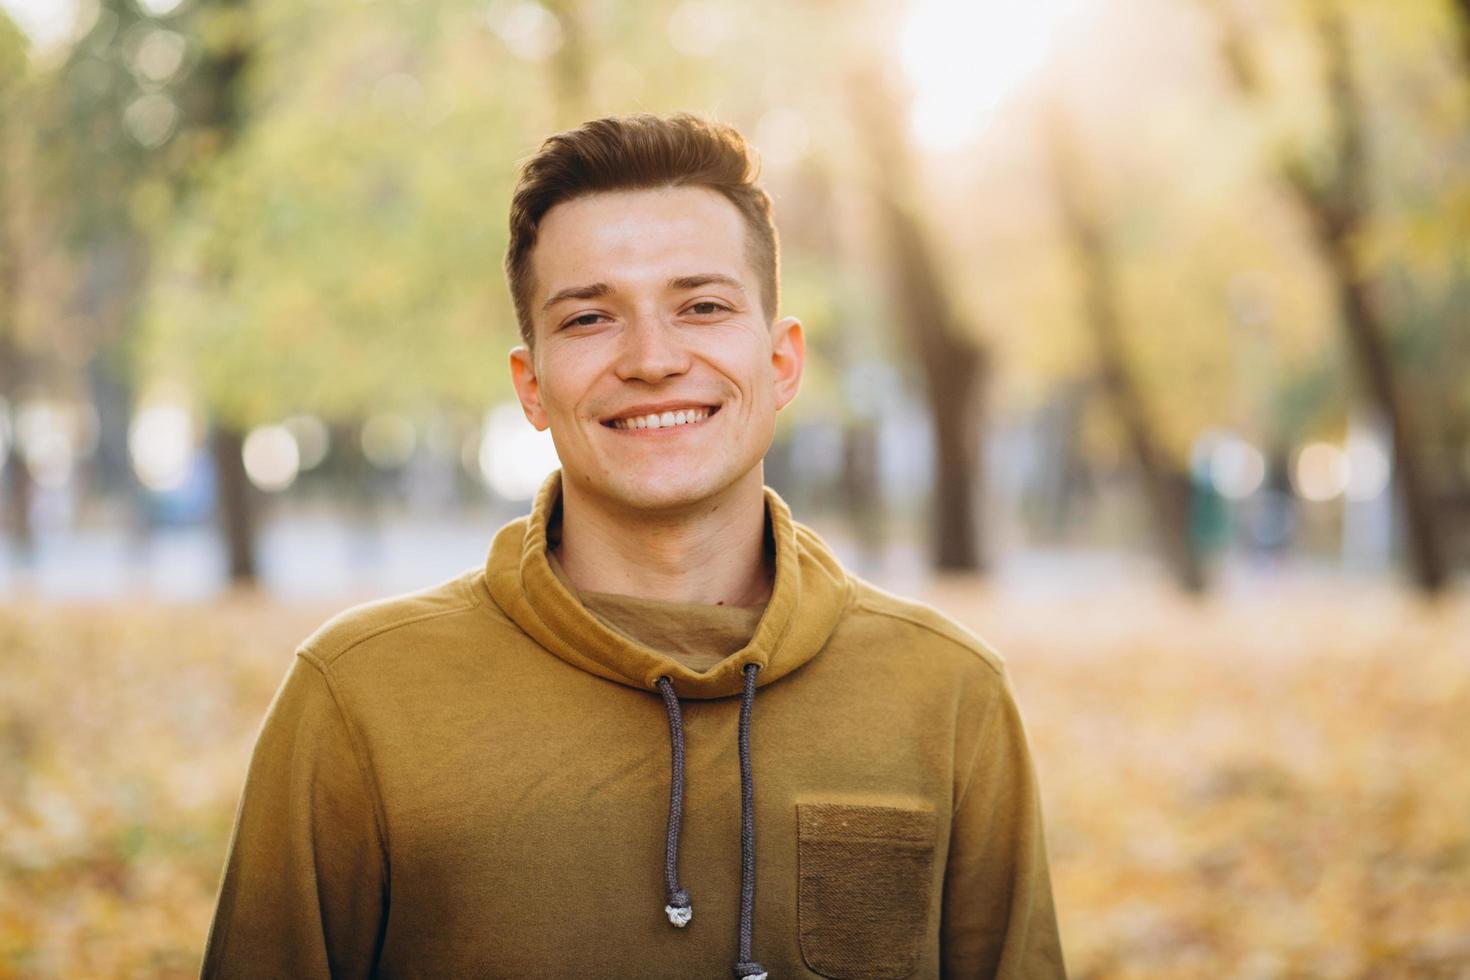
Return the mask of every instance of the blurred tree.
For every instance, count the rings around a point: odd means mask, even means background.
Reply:
[[[177,209],[154,271],[139,359],[144,374],[185,378],[201,395],[211,415],[243,429],[307,410],[340,425],[381,410],[419,417],[447,411],[476,420],[490,403],[511,397],[503,353],[517,337],[500,269],[505,241],[505,209],[518,160],[556,129],[608,111],[705,109],[757,133],[765,100],[761,62],[725,64],[708,44],[675,51],[673,23],[690,5],[669,2],[629,8],[573,3],[380,3],[328,0],[306,7],[283,0],[260,0],[255,6],[259,43],[245,92],[251,125],[198,176]],[[787,253],[787,291],[823,295],[832,287],[795,251]],[[820,369],[814,367],[804,403],[821,397]],[[817,317],[807,322],[815,336],[824,328]]]
[[[1169,570],[1186,593],[1203,593],[1207,583],[1195,538],[1190,529],[1191,480],[1158,448],[1153,415],[1141,392],[1122,337],[1122,303],[1115,267],[1116,257],[1100,220],[1090,205],[1084,176],[1085,166],[1061,104],[1051,104],[1046,125],[1052,183],[1064,226],[1082,276],[1084,316],[1094,332],[1099,377],[1105,394],[1123,430],[1140,472],[1152,519],[1151,526]]]
[[[1446,208],[1451,224],[1459,230],[1458,278],[1447,311],[1449,356],[1440,359],[1440,363],[1448,363],[1460,381],[1458,389],[1449,391],[1445,437],[1454,491],[1448,495],[1458,523],[1461,558],[1470,563],[1470,253],[1470,237],[1464,230],[1470,227],[1470,165],[1463,164],[1457,168],[1458,185],[1449,192]],[[1460,40],[1462,105],[1469,101],[1462,93],[1470,93],[1470,0],[1450,0],[1451,12]],[[1464,120],[1460,142],[1462,158],[1470,155],[1470,118]]]
[[[548,10],[556,20],[561,38],[556,50],[549,60],[552,85],[555,126],[558,130],[571,128],[589,118],[591,61],[585,19],[576,0],[548,0]]]
[[[245,126],[244,77],[258,43],[249,0],[196,0],[194,32],[200,43],[200,53],[182,106],[183,132],[199,149],[184,177],[183,194],[192,193],[198,182],[193,178],[217,159],[226,157],[238,141]],[[251,584],[257,578],[254,495],[243,461],[245,430],[239,419],[215,416],[211,421],[210,445],[216,467],[219,517],[226,542],[229,579],[234,583]],[[205,260],[205,275],[219,289],[233,276],[232,256],[223,250],[213,250]]]
[[[1371,397],[1387,422],[1392,434],[1395,481],[1406,520],[1413,573],[1417,584],[1427,592],[1437,592],[1445,585],[1448,571],[1434,501],[1424,467],[1424,447],[1417,421],[1395,375],[1390,353],[1388,325],[1358,251],[1367,233],[1371,203],[1366,116],[1352,62],[1346,21],[1335,0],[1313,0],[1310,6],[1325,68],[1329,143],[1311,156],[1284,150],[1279,161],[1279,176],[1308,219],[1317,245],[1337,293],[1341,323]],[[1266,98],[1261,71],[1241,21],[1228,0],[1211,0],[1220,24],[1223,56],[1231,78],[1243,97],[1254,100]]]
[[[175,126],[175,105],[166,90],[165,67],[176,73],[183,65],[183,53],[168,45],[175,33],[159,28],[127,0],[103,0],[90,8],[93,20],[59,65],[47,70],[41,86],[37,136],[47,167],[36,174],[37,191],[57,215],[66,259],[73,270],[52,296],[46,325],[85,367],[99,418],[99,455],[103,485],[137,486],[125,455],[133,386],[126,358],[126,345],[136,318],[150,256],[149,236],[164,218],[165,178],[177,149],[170,142]]]
[[[1467,77],[1470,77],[1470,0],[1449,0],[1457,17],[1459,32],[1461,55],[1463,60]]]
[[[936,568],[944,570],[982,571],[988,564],[980,548],[981,489],[985,486],[980,467],[989,363],[986,348],[975,339],[976,329],[960,322],[946,289],[932,243],[912,202],[916,176],[902,114],[881,75],[870,67],[854,72],[853,96],[858,128],[866,142],[865,151],[872,164],[872,186],[893,283],[892,306],[908,340],[908,347],[921,369],[935,432],[934,500],[930,542]]]
[[[1142,0],[1136,5],[1091,5],[1092,13],[1061,32],[1049,59],[982,118],[972,138],[927,152],[911,193],[923,199],[935,245],[931,255],[953,285],[950,300],[962,322],[987,323],[986,345],[994,352],[996,403],[1005,407],[1005,427],[1033,433],[1038,416],[1060,387],[1079,393],[1075,438],[1050,438],[1005,475],[1035,536],[1056,511],[1031,505],[1055,492],[1049,484],[1086,468],[1102,478],[1087,482],[1093,506],[1065,542],[1115,545],[1185,527],[1184,471],[1209,429],[1227,429],[1258,445],[1272,444],[1287,424],[1273,404],[1278,393],[1301,372],[1321,367],[1322,289],[1298,271],[1311,258],[1284,235],[1277,202],[1260,189],[1244,112],[1223,112],[1191,49],[1201,20],[1191,13],[1168,22],[1174,0]],[[1060,221],[1048,103],[1063,102],[1085,165],[1072,164],[1085,223]],[[1140,432],[1161,477],[1156,483],[1110,480],[1119,462],[1137,458]],[[1314,391],[1315,398],[1299,412],[1315,425],[1333,424],[1334,391]],[[1088,297],[1107,297],[1107,332],[1113,368],[1099,368],[1099,318]],[[1180,582],[1205,578],[1188,557],[1165,557]],[[1077,248],[1079,231],[1096,232],[1104,269]],[[1132,426],[1115,398],[1120,387],[1131,391]],[[951,92],[931,92],[930,110],[951,100]],[[1187,539],[1173,555],[1189,556]]]
[[[195,14],[203,52],[190,89],[194,99],[186,128],[212,151],[183,196],[152,290],[140,358],[146,374],[188,378],[214,421],[214,445],[235,579],[252,575],[253,505],[259,497],[245,477],[240,457],[246,430],[300,410],[321,414],[341,433],[373,411],[396,410],[416,414],[445,403],[481,411],[489,340],[484,282],[498,277],[488,236],[472,207],[502,124],[483,110],[492,92],[465,89],[484,32],[463,38],[437,32],[437,10],[364,8],[359,4],[304,8],[268,3],[200,5]]]
[[[0,397],[11,414],[0,425],[13,419],[20,392],[29,375],[34,354],[21,332],[20,314],[21,269],[18,212],[20,197],[20,158],[24,150],[22,136],[31,124],[29,109],[27,44],[23,35],[4,12],[0,10]],[[0,466],[4,467],[6,505],[3,525],[10,536],[14,555],[24,564],[31,559],[34,543],[30,519],[31,477],[13,426],[9,432],[0,431]]]
[[[448,18],[430,7],[323,3],[310,9],[266,0],[255,11],[261,41],[240,98],[250,103],[251,125],[200,178],[178,215],[153,283],[140,356],[145,373],[189,377],[215,417],[243,430],[303,410],[343,423],[383,409],[418,414],[445,405],[482,412],[488,395],[500,389],[496,342],[509,340],[498,268],[502,221],[481,214],[480,201],[510,181],[508,142],[521,128],[485,66],[496,63],[487,30]]]
[[[79,284],[77,301],[85,322],[93,324],[100,355],[122,379],[125,406],[137,380],[134,332],[158,249],[172,234],[176,215],[219,164],[241,130],[239,79],[248,59],[250,22],[246,5],[238,0],[203,0],[164,8],[156,15],[129,0],[101,0],[89,32],[72,48],[55,87],[59,106],[50,135],[51,153],[60,165],[52,192],[67,203],[73,244],[89,271]],[[241,460],[242,430],[231,420],[210,412],[209,444],[218,475],[218,516],[227,546],[228,571],[233,581],[250,581],[255,574],[249,488]],[[227,256],[216,255],[211,274],[228,279]]]

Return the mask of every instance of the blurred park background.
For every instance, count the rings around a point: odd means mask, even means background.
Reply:
[[[782,236],[784,311],[805,321],[812,353],[801,396],[780,418],[766,479],[864,577],[935,603],[1007,656],[1036,749],[1068,963],[1075,977],[1470,977],[1470,25],[1470,0],[743,0],[0,0],[0,977],[195,976],[255,729],[299,639],[344,605],[435,583],[483,560],[495,528],[522,512],[556,454],[515,405],[505,360],[517,334],[500,268],[514,167],[549,133],[603,113],[693,110],[736,124],[758,147]]]

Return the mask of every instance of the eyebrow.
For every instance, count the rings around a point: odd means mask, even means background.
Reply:
[[[667,288],[673,290],[689,290],[708,285],[720,285],[732,288],[744,296],[744,288],[737,279],[720,273],[705,273],[673,278],[667,282]],[[566,300],[583,300],[599,298],[605,296],[613,291],[611,286],[602,281],[590,284],[563,289],[555,293],[543,304],[542,312],[547,311],[555,305]]]
[[[558,303],[571,299],[592,299],[601,297],[611,292],[611,287],[605,283],[600,282],[592,284],[562,289],[550,297],[542,307],[543,313]]]
[[[671,279],[668,283],[668,288],[676,290],[685,290],[694,289],[707,285],[723,285],[734,289],[744,295],[744,289],[739,281],[727,275],[716,273],[705,273]]]

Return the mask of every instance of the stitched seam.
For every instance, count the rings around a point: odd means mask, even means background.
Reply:
[[[371,768],[365,763],[365,752],[356,728],[351,722],[344,704],[344,700],[325,664],[304,650],[299,650],[297,655],[316,668],[326,684],[348,736],[353,755],[373,803],[374,821],[380,848],[380,858],[385,890],[391,894],[391,882],[388,858],[388,844],[385,831],[386,819],[377,782]]]
[[[396,629],[432,619],[472,611],[476,608],[476,603],[447,609],[435,610],[392,621],[377,627],[345,644],[329,655],[319,655],[316,659],[323,667],[335,663],[348,653],[368,640]]]
[[[511,619],[508,614],[495,599],[493,592],[490,587],[489,576],[485,568],[482,566],[475,570],[466,583],[466,590],[469,595],[474,606],[485,608],[493,613],[498,613],[502,618]]]
[[[968,643],[957,639],[927,623],[906,614],[876,607],[865,600],[857,600],[853,605],[873,614],[905,622],[923,629],[970,653],[992,670],[999,677],[1004,677],[1004,672],[983,653]]]
[[[875,834],[845,831],[841,832],[829,832],[811,833],[799,838],[803,842],[814,844],[834,844],[855,842],[864,843],[885,843],[914,845],[916,847],[929,848],[934,845],[935,836],[931,834],[920,837],[904,837],[895,835]]]
[[[462,594],[471,607],[479,605],[479,598],[475,592],[473,584],[476,575],[483,573],[483,566],[479,567],[472,567],[457,577],[456,581]]]

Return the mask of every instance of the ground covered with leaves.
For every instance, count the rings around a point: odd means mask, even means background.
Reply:
[[[1385,586],[1300,586],[1244,591],[1194,604],[1166,593],[1103,589],[1084,599],[1010,595],[953,579],[927,595],[1004,654],[1028,725],[1042,787],[1058,904],[1070,971],[1075,978],[1208,977],[1445,978],[1470,976],[1470,594],[1429,606]],[[297,642],[336,608],[284,607],[250,596],[203,606],[0,604],[0,976],[196,977],[238,793],[256,730]]]

